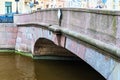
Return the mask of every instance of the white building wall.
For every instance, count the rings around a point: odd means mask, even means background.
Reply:
[[[95,8],[97,3],[97,0],[89,0],[89,8]]]
[[[110,9],[114,9],[114,5],[113,0],[107,0],[106,5],[108,10],[109,9],[110,11]]]

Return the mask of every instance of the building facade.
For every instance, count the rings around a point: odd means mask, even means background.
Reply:
[[[43,9],[50,8],[58,8],[66,6],[65,5],[65,0],[38,0],[39,4],[39,6],[38,4],[39,8]]]
[[[67,2],[67,7],[76,8],[101,8],[109,10],[120,10],[120,0],[66,0]]]
[[[25,2],[27,0],[1,0],[0,3],[0,14],[5,14],[16,13],[18,10],[18,13],[26,13],[30,12],[30,8],[28,4],[27,6]]]
[[[15,1],[11,0],[1,0],[0,3],[0,14],[4,14],[9,13],[16,12],[16,5]]]
[[[3,14],[16,13],[18,8],[18,13],[30,13],[36,11],[40,9],[53,8],[64,8],[62,7],[71,8],[94,8],[92,9],[97,8],[99,8],[111,10],[113,9],[114,10],[120,10],[120,0],[1,0],[0,3],[0,14]],[[16,2],[17,1],[19,2]]]
[[[33,12],[39,9],[43,9],[52,8],[57,8],[64,7],[66,2],[64,1],[66,0],[25,0],[24,3],[26,4],[22,5],[25,7],[23,8],[27,10],[22,10],[27,12]],[[30,11],[30,10],[31,10],[32,11]]]

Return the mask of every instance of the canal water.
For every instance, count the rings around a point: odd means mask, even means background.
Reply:
[[[85,62],[77,61],[65,61],[49,60],[33,60],[30,58],[19,55],[12,53],[14,54],[1,53],[0,56],[0,80],[105,80],[102,76],[95,71],[89,66],[84,63]]]

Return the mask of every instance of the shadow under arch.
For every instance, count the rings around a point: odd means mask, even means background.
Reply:
[[[39,56],[40,59],[43,58],[43,55],[46,60],[45,56],[46,57],[50,56],[49,57],[49,58],[52,57],[52,59],[63,59],[61,60],[69,59],[76,60],[80,60],[80,58],[71,52],[64,48],[55,44],[54,42],[48,39],[44,38],[38,38],[40,39],[36,40],[34,47],[34,52],[33,56],[38,58]]]
[[[52,56],[57,57],[55,58],[52,57],[52,59],[51,58],[47,58],[47,59],[51,59],[51,60],[47,60],[51,63],[55,63],[57,61],[50,61],[53,60],[76,60],[81,63],[79,64],[81,65],[86,65],[82,67],[86,67],[90,69],[88,70],[93,70],[94,74],[96,74],[95,77],[97,77],[101,80],[105,80],[105,78],[98,72],[88,64],[84,61],[78,57],[78,56],[66,49],[62,47],[57,45],[52,41],[48,39],[44,38],[40,38],[36,40],[34,47],[34,55],[35,57],[38,56],[40,60],[41,59],[46,59],[46,55],[47,56]],[[40,69],[36,68],[36,72],[37,71]],[[46,64],[49,66],[53,66],[54,65],[50,65]],[[43,61],[44,62],[46,61],[41,60],[41,63]],[[40,56],[45,56],[45,57],[40,58],[42,57]],[[39,63],[34,64],[36,65]]]

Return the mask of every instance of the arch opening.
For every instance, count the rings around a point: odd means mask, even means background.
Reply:
[[[71,52],[62,47],[58,46],[55,44],[53,44],[55,43],[50,40],[43,38],[39,38],[36,42],[34,46],[34,55],[37,56],[60,56],[60,57],[56,59],[58,60],[62,60],[59,58],[63,57],[65,57],[61,59],[64,60],[66,60],[66,58],[67,57],[70,57],[68,58],[67,59],[68,60],[69,59],[70,60],[76,60],[78,61],[74,61],[73,64],[75,63],[75,64],[79,62],[82,67],[85,67],[90,70],[93,70],[93,72],[95,75],[95,77],[97,77],[102,80],[105,80],[105,78],[93,68],[84,61],[77,56]],[[86,69],[85,71],[87,71]]]
[[[56,57],[58,57],[62,59],[63,59],[63,56],[65,60],[65,58],[68,59],[72,59],[75,60],[73,59],[77,60],[75,59],[79,60],[81,58],[77,58],[79,57],[77,56],[71,52],[64,48],[60,46],[57,46],[53,41],[43,38],[39,38],[36,42],[34,46],[34,56],[50,56],[58,58]]]

